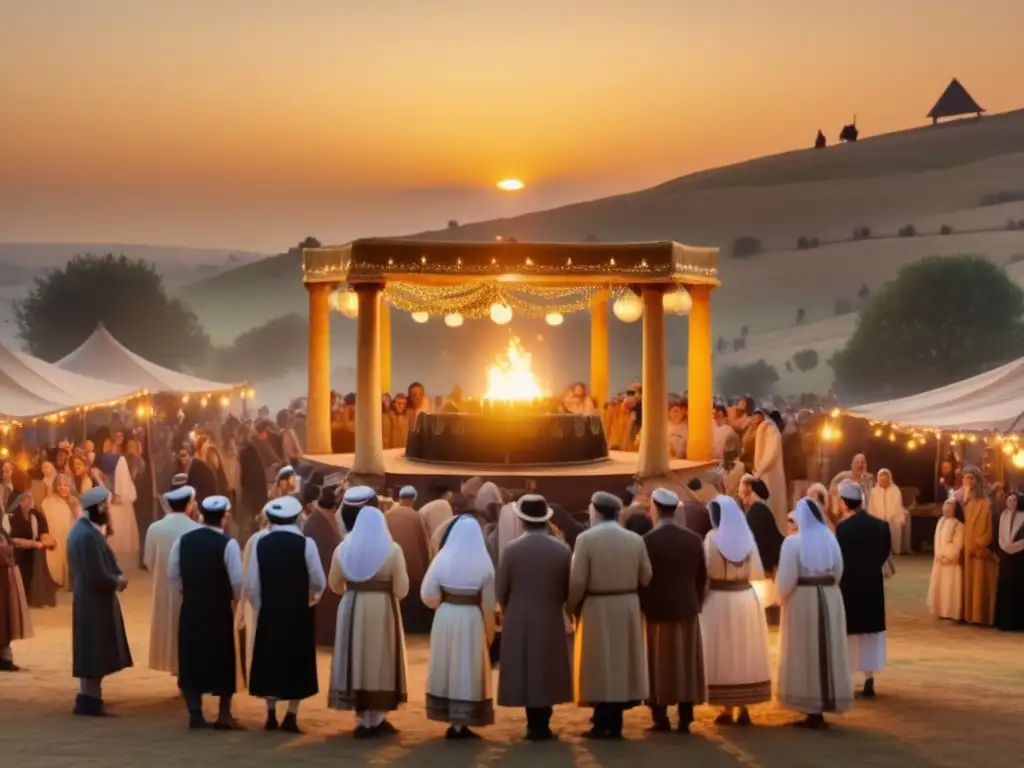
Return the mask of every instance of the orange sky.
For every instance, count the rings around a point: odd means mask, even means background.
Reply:
[[[59,240],[169,243],[277,250],[309,233],[335,242],[359,235],[400,233],[485,216],[502,215],[649,185],[701,168],[808,144],[820,126],[831,136],[855,113],[865,135],[920,124],[949,78],[957,75],[989,112],[1019,107],[1019,30],[1024,19],[1021,0],[718,0],[706,4],[675,0],[176,0],[168,3],[131,0],[0,0],[0,240]],[[525,179],[529,189],[512,200],[493,190],[494,181],[511,175]]]

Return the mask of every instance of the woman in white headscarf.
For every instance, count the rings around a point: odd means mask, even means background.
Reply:
[[[848,655],[845,611],[839,584],[843,571],[843,563],[840,547],[816,502],[808,497],[798,501],[795,514],[798,531],[783,542],[776,582],[779,595],[783,602],[781,628],[778,700],[783,706],[805,713],[807,717],[797,726],[816,729],[827,728],[824,713],[843,713],[853,705],[853,690]]]
[[[489,725],[494,722],[489,647],[494,637],[495,573],[479,524],[470,516],[459,516],[452,524],[449,536],[428,569],[421,588],[421,597],[425,605],[436,610],[432,627],[426,689],[427,719],[449,723],[446,739],[478,738],[468,727]]]
[[[891,548],[893,554],[904,554],[909,551],[910,527],[910,517],[903,504],[902,491],[894,484],[891,470],[881,468],[876,475],[876,484],[871,489],[867,509],[871,515],[883,520],[889,525],[891,534]]]
[[[386,712],[396,710],[407,698],[405,645],[399,603],[408,593],[409,583],[403,551],[392,539],[382,512],[373,506],[360,509],[353,529],[338,547],[332,559],[328,581],[330,588],[342,597],[338,610],[328,703],[331,708],[355,711],[357,725],[354,732],[356,739],[393,734],[398,731],[386,720]]]
[[[709,580],[709,591],[701,612],[701,625],[709,705],[724,707],[716,722],[720,725],[735,722],[741,725],[750,725],[748,705],[771,700],[771,678],[768,645],[768,633],[764,610],[752,583],[765,578],[756,542],[743,512],[735,500],[726,496],[718,496],[708,505],[713,528],[705,537],[704,550]]]

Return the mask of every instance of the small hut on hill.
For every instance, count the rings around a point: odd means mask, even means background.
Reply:
[[[980,118],[985,111],[973,98],[959,81],[955,77],[940,97],[928,115],[932,120],[934,126],[940,119],[944,118],[975,114]]]

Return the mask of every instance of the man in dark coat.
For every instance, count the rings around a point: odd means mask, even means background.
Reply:
[[[314,542],[324,572],[329,573],[332,559],[342,539],[335,511],[335,488],[322,488],[311,512],[303,527],[304,534]],[[341,597],[332,590],[325,590],[320,600],[314,609],[316,645],[334,647],[336,631],[337,612]]]
[[[202,503],[206,498],[216,495],[218,491],[217,479],[212,467],[197,456],[191,456],[187,471],[187,484],[195,489],[195,503],[201,507]]]
[[[693,706],[706,700],[703,649],[699,617],[705,595],[707,574],[701,537],[679,524],[676,515],[679,499],[675,493],[660,487],[651,496],[651,508],[657,520],[655,528],[643,536],[652,568],[652,580],[640,590],[641,607],[645,617],[649,684],[649,704],[652,714],[652,731],[670,731],[671,727],[667,712],[669,706],[678,705],[679,732],[688,732],[693,720]]]
[[[399,493],[399,502],[385,513],[385,521],[392,538],[403,550],[409,582],[409,592],[400,602],[403,628],[407,634],[429,634],[432,626],[433,612],[425,606],[420,596],[420,588],[430,562],[430,531],[425,517],[413,507],[416,497],[415,489],[406,485]]]
[[[117,593],[123,591],[128,584],[100,528],[108,523],[110,492],[101,486],[89,490],[80,497],[83,514],[72,527],[67,540],[67,556],[73,583],[72,630],[73,676],[80,680],[80,691],[76,699],[74,714],[87,716],[105,716],[101,684],[104,677],[133,665]]]
[[[768,487],[762,480],[746,473],[741,480],[738,496],[739,504],[746,514],[748,524],[752,532],[759,551],[766,579],[769,583],[766,592],[761,595],[767,621],[770,626],[776,626],[780,623],[781,613],[777,592],[774,587],[774,579],[779,563],[782,545],[785,538],[779,530],[771,508],[766,502],[770,494]]]
[[[517,502],[514,512],[522,524],[524,533],[509,543],[502,554],[496,580],[496,599],[502,610],[502,633],[501,668],[498,687],[498,702],[500,706],[525,708],[527,723],[526,740],[539,741],[551,739],[550,719],[555,705],[572,700],[571,660],[567,639],[565,605],[568,595],[571,551],[565,543],[549,533],[548,522],[554,514],[542,496],[527,493]]]
[[[884,668],[886,656],[886,634],[885,599],[883,569],[891,554],[891,535],[888,523],[871,515],[862,507],[862,489],[856,482],[844,481],[839,486],[840,503],[852,514],[837,525],[836,535],[843,557],[843,573],[840,583],[845,608],[851,667],[865,674],[863,696],[870,697],[875,695],[874,674]]]
[[[223,530],[226,515],[230,509],[230,501],[224,496],[208,496],[200,506],[204,526],[185,533],[173,544],[168,557],[168,579],[182,594],[178,643],[178,683],[185,699],[189,714],[189,728],[203,729],[209,726],[202,713],[202,695],[212,694],[220,697],[219,715],[213,726],[219,730],[235,730],[239,728],[231,713],[231,702],[236,689],[237,656],[235,638],[234,604],[240,599],[243,581],[241,552],[237,541],[228,537]]]
[[[272,425],[267,419],[260,419],[255,426],[255,434],[239,454],[241,501],[236,519],[240,541],[243,545],[254,531],[254,522],[268,500],[268,489],[276,479],[276,474],[282,463],[280,455],[275,452],[268,441]]]
[[[279,729],[276,708],[277,700],[288,700],[288,711],[279,728],[286,732],[300,733],[297,716],[301,701],[318,693],[314,606],[326,588],[326,577],[314,541],[305,537],[298,525],[303,506],[294,496],[286,496],[269,501],[263,510],[271,527],[260,535],[252,549],[245,577],[245,591],[257,617],[249,685],[249,694],[267,699],[267,718],[264,730],[274,731]]]

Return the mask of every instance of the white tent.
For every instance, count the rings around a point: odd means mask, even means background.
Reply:
[[[241,386],[206,380],[164,368],[132,352],[115,339],[101,323],[90,336],[76,349],[55,364],[62,369],[83,375],[111,379],[138,389],[145,389],[152,393],[173,392],[185,394],[206,394],[234,389]]]
[[[81,408],[122,402],[140,394],[140,387],[97,379],[65,370],[24,353],[0,345],[0,420],[22,421]]]
[[[863,405],[848,410],[847,414],[875,421],[886,422],[912,427],[939,429],[946,431],[987,431],[1000,432],[1024,426],[1021,416],[1024,412],[1024,357],[991,371],[933,390],[907,397]]]

